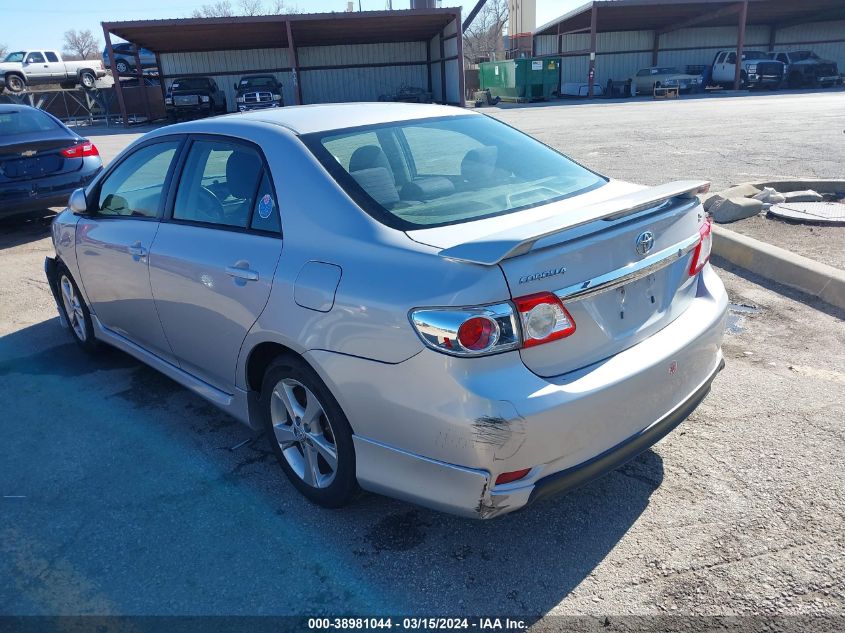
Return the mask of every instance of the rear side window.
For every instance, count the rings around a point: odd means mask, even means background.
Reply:
[[[280,213],[272,184],[266,170],[265,170],[260,181],[251,223],[251,228],[256,230],[280,233],[281,228],[280,221]]]
[[[45,54],[48,61],[49,62],[58,62],[58,58],[56,54],[52,52],[46,52]]]
[[[245,228],[249,226],[253,211],[257,206],[259,188],[263,174],[263,163],[258,153],[250,147],[233,142],[214,140],[192,142],[178,187],[173,212],[173,219],[228,227]]]
[[[141,218],[156,218],[161,203],[163,190],[170,168],[179,145],[179,141],[169,141],[146,146],[136,151],[120,163],[104,180],[100,188],[98,208],[98,214],[104,216],[123,216]]]

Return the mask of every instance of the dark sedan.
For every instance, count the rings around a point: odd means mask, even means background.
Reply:
[[[75,189],[86,186],[102,168],[102,162],[96,146],[87,139],[75,133],[50,114],[28,106],[8,104],[0,104],[0,217],[12,216],[18,213],[56,206],[66,206],[69,194]]]

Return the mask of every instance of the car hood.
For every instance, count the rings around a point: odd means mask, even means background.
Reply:
[[[791,65],[799,66],[797,65],[809,65],[828,64],[832,64],[837,63],[833,60],[825,59],[808,59],[795,62]]]
[[[22,64],[17,62],[0,62],[0,71],[15,70],[19,70],[22,68]]]

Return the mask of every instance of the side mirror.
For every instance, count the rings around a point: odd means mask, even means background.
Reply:
[[[73,213],[79,215],[85,214],[87,211],[87,203],[84,189],[78,188],[72,192],[69,198],[68,206]]]

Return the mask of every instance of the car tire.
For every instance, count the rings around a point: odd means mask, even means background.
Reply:
[[[99,349],[99,343],[95,337],[93,325],[89,309],[76,284],[66,267],[61,264],[57,270],[57,287],[59,298],[59,307],[69,327],[71,334],[78,345],[86,352],[93,353]]]
[[[88,90],[92,90],[96,88],[96,77],[92,71],[88,70],[82,70],[79,75],[79,80],[80,84],[84,89]]]
[[[118,74],[127,74],[131,71],[131,67],[126,61],[121,59],[116,61],[115,66]]]
[[[356,475],[355,454],[351,427],[339,404],[319,376],[304,360],[292,355],[282,355],[272,362],[265,372],[259,402],[259,408],[271,448],[288,478],[297,490],[315,504],[329,508],[336,508],[348,504],[359,491]]]
[[[5,82],[6,88],[13,93],[19,93],[23,92],[26,88],[26,83],[23,77],[16,74],[6,75]]]

